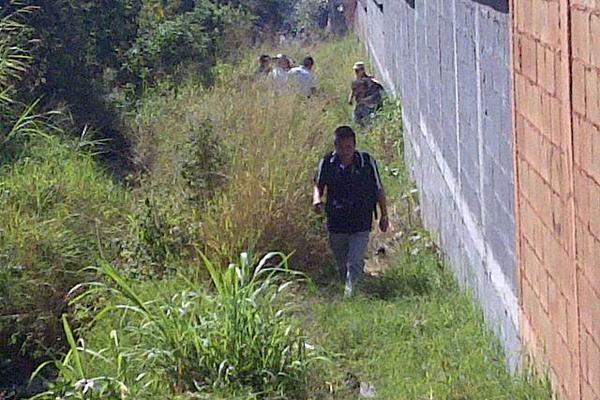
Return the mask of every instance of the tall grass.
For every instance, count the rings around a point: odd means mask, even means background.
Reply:
[[[279,253],[266,254],[257,264],[251,264],[247,254],[242,254],[239,261],[223,270],[204,257],[204,264],[209,271],[214,290],[208,293],[205,287],[181,277],[178,289],[164,288],[158,295],[135,288],[133,283],[106,262],[98,270],[111,284],[89,283],[93,294],[110,292],[114,300],[99,313],[95,323],[108,324],[110,333],[99,341],[104,347],[92,348],[82,339],[76,340],[65,318],[63,322],[70,349],[64,359],[52,363],[60,374],[47,391],[34,398],[39,399],[150,398],[169,398],[191,392],[214,393],[231,396],[268,396],[272,398],[297,398],[305,387],[307,369],[320,357],[309,349],[302,332],[291,321],[288,290],[293,283],[293,273],[287,269],[287,258]],[[41,366],[35,374],[40,373],[47,364]]]
[[[30,30],[23,22],[34,7],[23,7],[17,0],[3,3],[0,24],[0,382],[9,381],[19,376],[20,360],[27,366],[31,358],[47,356],[57,350],[62,336],[59,317],[66,307],[66,292],[83,278],[77,271],[91,264],[98,253],[98,241],[108,244],[119,227],[119,221],[127,202],[124,192],[115,186],[97,167],[90,153],[82,149],[85,141],[63,142],[52,134],[58,133],[49,120],[50,114],[38,115],[35,102],[29,105],[20,102],[16,85],[24,78],[30,64]]]
[[[99,254],[98,242],[107,251],[112,239],[122,233],[124,223],[123,216],[129,201],[125,192],[99,171],[92,157],[60,142],[59,138],[39,137],[29,144],[28,151],[32,155],[0,168],[0,350],[14,342],[14,351],[41,357],[45,348],[52,348],[62,335],[59,317],[67,308],[66,292],[83,278],[80,270],[94,263]]]
[[[223,164],[219,171],[219,187],[206,203],[190,211],[189,226],[198,226],[196,241],[220,265],[225,265],[230,256],[246,249],[262,252],[275,248],[294,255],[292,261],[296,266],[309,269],[324,266],[323,254],[326,250],[320,223],[310,213],[311,180],[318,160],[330,146],[335,125],[350,121],[350,108],[344,103],[351,76],[352,60],[359,58],[360,49],[352,38],[309,49],[291,48],[287,52],[299,59],[311,52],[316,60],[316,74],[320,80],[320,94],[314,98],[304,99],[292,92],[278,95],[268,83],[253,78],[254,55],[237,67],[217,66],[217,82],[210,90],[201,89],[193,79],[168,95],[162,92],[145,99],[131,124],[138,153],[150,172],[152,182],[184,199],[185,185],[180,174],[186,161],[181,151],[188,139],[190,127],[199,127],[209,121],[221,149],[210,149],[204,153],[207,158],[219,150]],[[182,211],[190,207],[180,203]],[[347,61],[339,61],[342,53]]]

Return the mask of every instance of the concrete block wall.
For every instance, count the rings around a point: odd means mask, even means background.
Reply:
[[[508,0],[360,0],[356,12],[356,29],[366,45],[376,70],[375,74],[402,98],[407,156],[412,173],[420,189],[424,223],[434,234],[462,283],[480,299],[487,320],[502,340],[512,367],[516,366],[520,356],[519,319],[517,295],[518,282],[516,273],[512,130],[511,121],[511,61],[510,57]]]

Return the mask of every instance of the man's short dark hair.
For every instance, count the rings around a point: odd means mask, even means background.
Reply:
[[[334,133],[335,137],[334,142],[337,143],[341,140],[349,138],[352,138],[355,143],[356,141],[356,137],[355,133],[351,127],[349,126],[343,125],[345,126],[340,126],[336,128]]]
[[[271,56],[267,54],[262,54],[261,56],[260,54],[259,61],[264,62],[265,62],[271,59]]]
[[[314,65],[314,59],[310,56],[308,56],[304,58],[303,62],[303,66],[307,68],[308,68]]]

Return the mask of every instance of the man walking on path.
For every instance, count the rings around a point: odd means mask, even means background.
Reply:
[[[309,97],[315,94],[317,86],[317,82],[312,72],[312,69],[314,65],[314,59],[309,56],[304,58],[302,65],[297,67],[292,68],[289,72],[289,75],[295,78],[295,82],[298,86],[299,91],[305,96]]]
[[[387,231],[389,225],[384,188],[383,188],[375,159],[367,153],[356,150],[356,133],[348,126],[340,126],[335,131],[335,151],[328,154],[320,161],[314,181],[313,204],[316,213],[326,212],[330,246],[334,254],[337,270],[341,279],[345,284],[345,296],[350,297],[357,281],[364,273],[364,258],[372,225],[373,216],[376,212],[376,205],[379,205],[380,212],[379,227],[383,232]],[[325,206],[322,199],[326,195]]]

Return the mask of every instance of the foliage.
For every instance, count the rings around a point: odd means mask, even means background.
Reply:
[[[226,390],[230,393],[257,393],[274,396],[289,396],[302,390],[308,368],[318,359],[318,355],[308,350],[305,337],[290,320],[290,310],[283,297],[294,281],[283,279],[293,273],[287,269],[286,258],[282,254],[272,253],[262,258],[256,266],[251,265],[247,254],[242,254],[239,263],[222,270],[204,258],[215,291],[208,294],[203,286],[184,279],[184,288],[153,295],[151,300],[144,300],[127,279],[105,262],[98,271],[113,284],[109,287],[99,282],[91,284],[89,294],[112,291],[116,302],[100,312],[97,322],[104,325],[106,336],[100,338],[106,346],[100,349],[91,349],[82,338],[76,342],[64,316],[63,321],[70,350],[62,360],[52,363],[60,374],[47,392],[35,397],[43,399],[124,398],[166,398],[192,391],[209,392]]]
[[[130,277],[141,280],[148,279],[164,278],[176,270],[177,261],[188,257],[191,250],[191,243],[194,236],[194,227],[186,224],[186,220],[174,209],[175,205],[170,197],[162,196],[158,193],[150,193],[139,201],[133,212],[128,218],[129,233],[123,238],[114,238],[114,243],[118,249],[118,257],[115,261],[119,268]]]
[[[141,33],[128,51],[125,66],[133,75],[143,81],[167,73],[172,73],[175,67],[190,62],[197,62],[201,67],[198,72],[209,77],[210,68],[219,54],[227,54],[228,48],[234,49],[236,44],[234,38],[234,28],[237,32],[237,38],[250,34],[251,23],[252,19],[248,14],[227,6],[218,6],[207,0],[200,1],[189,11],[176,15],[172,18],[159,18],[155,25],[150,24],[150,28]]]
[[[21,80],[31,62],[29,51],[31,46],[30,37],[31,31],[22,21],[33,9],[29,7],[20,7],[11,1],[8,5],[16,8],[8,9],[4,7],[0,7],[0,62],[0,165],[13,159],[20,150],[30,132],[35,131],[39,116],[35,115],[35,108],[18,102],[16,98],[17,91],[15,87]]]
[[[303,27],[307,30],[312,32],[321,30],[325,28],[327,23],[328,0],[301,0],[296,3],[295,10],[296,25],[299,27]]]
[[[119,236],[123,223],[122,217],[128,206],[127,195],[98,169],[91,155],[82,152],[80,147],[64,145],[56,138],[46,136],[42,130],[29,146],[29,156],[0,169],[0,285],[0,352],[9,351],[12,356],[5,353],[3,357],[18,358],[24,355],[39,357],[56,350],[61,336],[57,318],[66,308],[66,292],[85,277],[77,271],[94,263],[100,251],[109,251],[98,247],[98,243],[107,244],[115,236]]]
[[[216,0],[220,4],[226,4],[246,10],[257,17],[257,22],[260,28],[274,30],[289,29],[292,27],[294,6],[297,1],[291,0]]]

